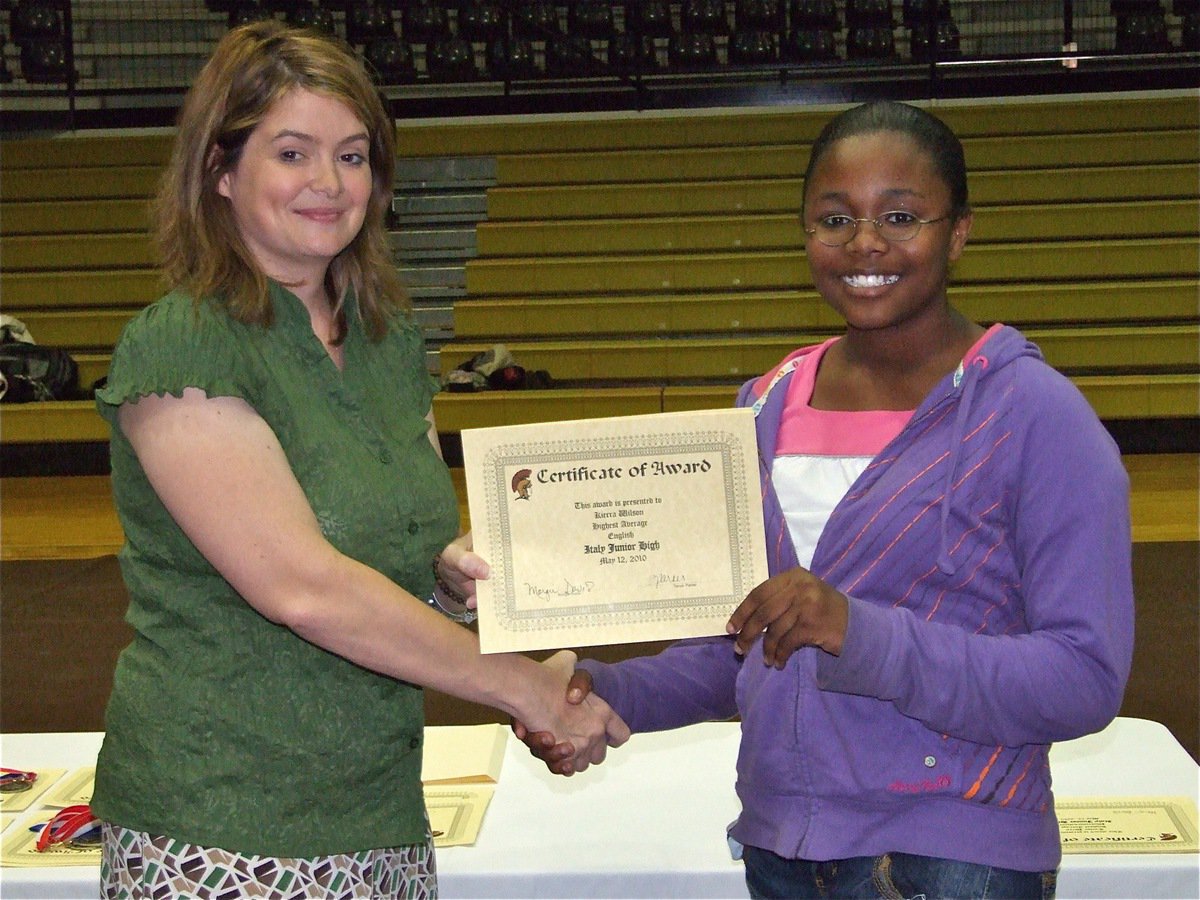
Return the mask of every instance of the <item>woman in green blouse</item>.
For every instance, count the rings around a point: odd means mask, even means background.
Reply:
[[[480,655],[475,635],[460,625],[474,604],[473,580],[488,571],[458,532],[456,496],[438,450],[421,334],[411,320],[382,225],[392,192],[394,127],[362,66],[345,44],[268,21],[233,29],[223,38],[186,99],[158,204],[158,235],[172,292],[141,313],[125,330],[97,405],[112,425],[113,492],[127,540],[121,555],[135,637],[118,662],[92,807],[105,822],[102,879],[106,896],[217,895],[434,896],[436,878],[420,783],[423,685],[495,707],[579,747],[578,768],[599,760],[629,732],[601,700],[579,709],[563,702],[570,658],[545,666],[518,655]]]

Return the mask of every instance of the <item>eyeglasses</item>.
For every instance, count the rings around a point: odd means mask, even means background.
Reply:
[[[830,247],[842,247],[855,237],[860,223],[869,222],[875,227],[877,233],[888,242],[903,242],[913,239],[924,225],[935,223],[950,218],[949,214],[930,219],[921,219],[906,211],[897,210],[886,212],[875,218],[856,218],[841,214],[832,214],[819,218],[813,227],[804,229],[806,233],[813,236],[821,243]]]

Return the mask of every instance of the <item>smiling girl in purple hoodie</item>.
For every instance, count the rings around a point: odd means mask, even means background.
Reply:
[[[742,389],[737,403],[755,410],[771,578],[751,592],[731,618],[728,637],[679,642],[658,655],[607,665],[584,660],[573,681],[577,696],[593,689],[638,733],[742,716],[737,785],[744,810],[730,828],[731,842],[744,848],[747,883],[753,897],[1052,897],[1061,852],[1048,759],[1049,745],[1100,730],[1117,714],[1130,667],[1133,633],[1128,482],[1116,447],[1081,394],[1016,330],[998,324],[986,329],[954,310],[947,298],[948,271],[963,249],[972,224],[961,143],[939,119],[910,105],[879,101],[842,112],[826,126],[811,150],[802,211],[808,261],[817,290],[846,321],[845,335],[798,351]],[[571,771],[532,734],[528,737],[555,772]]]

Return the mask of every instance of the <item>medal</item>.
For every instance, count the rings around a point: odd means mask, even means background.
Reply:
[[[0,793],[17,793],[29,790],[37,779],[37,773],[0,767]]]
[[[55,844],[61,844],[74,849],[87,849],[100,842],[101,822],[93,816],[89,805],[81,804],[66,807],[58,812],[40,831],[35,848],[40,852]]]
[[[77,850],[87,850],[92,849],[101,844],[102,838],[102,832],[98,823],[88,831],[64,842],[64,846]]]

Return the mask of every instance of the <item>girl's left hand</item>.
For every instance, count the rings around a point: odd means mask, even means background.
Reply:
[[[846,597],[806,569],[797,567],[769,579],[752,590],[734,612],[727,625],[727,633],[736,635],[735,650],[744,656],[755,640],[762,636],[764,662],[781,670],[794,651],[804,646],[815,646],[834,655],[840,654],[848,623],[849,605]]]

